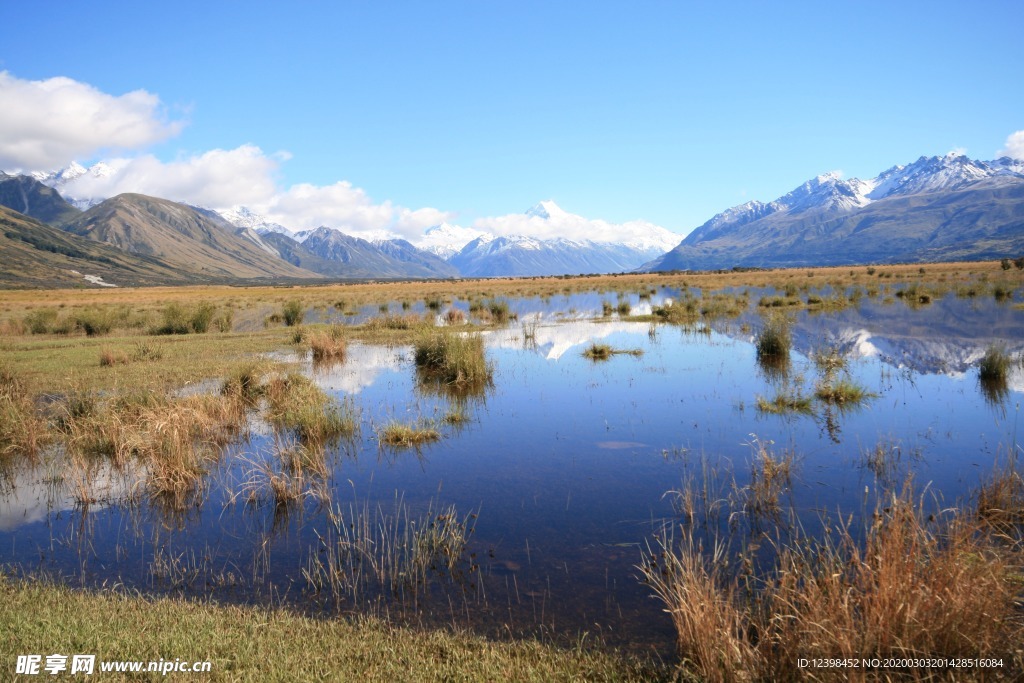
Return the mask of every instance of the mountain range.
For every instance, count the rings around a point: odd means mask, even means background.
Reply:
[[[649,271],[718,269],[736,267],[770,267],[986,259],[1024,254],[1024,162],[1006,157],[988,162],[972,160],[963,155],[951,154],[939,157],[922,157],[907,166],[895,166],[869,180],[843,179],[836,172],[820,175],[770,203],[754,201],[723,211],[690,233],[676,248],[642,267]]]
[[[414,240],[387,237],[368,241],[328,226],[296,232],[244,206],[215,210],[137,194],[123,194],[108,198],[65,198],[61,191],[83,176],[102,177],[112,171],[102,164],[87,168],[75,164],[57,172],[26,175],[0,174],[0,256],[0,286],[52,286],[86,282],[121,285],[251,281],[300,281],[353,278],[434,278],[561,275],[566,274],[827,265],[997,258],[1024,255],[1024,161],[1004,158],[986,162],[951,154],[893,167],[868,180],[846,179],[836,172],[820,175],[771,202],[752,201],[719,213],[680,241],[680,236],[650,223],[634,222],[613,236],[614,225],[569,214],[552,201],[542,201],[500,227],[500,234],[444,223],[430,227]],[[594,239],[513,235],[515,225],[532,235],[557,235],[561,230],[586,228]]]

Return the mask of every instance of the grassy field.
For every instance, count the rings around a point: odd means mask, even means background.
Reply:
[[[141,458],[158,477],[150,492],[183,500],[199,485],[217,444],[241,428],[246,411],[263,401],[269,424],[293,432],[298,440],[281,470],[266,473],[278,503],[303,494],[293,483],[320,477],[325,466],[315,457],[324,442],[353,434],[359,422],[352,406],[332,403],[295,372],[293,360],[308,352],[316,363],[344,360],[351,342],[413,346],[420,382],[460,396],[491,384],[491,370],[479,335],[456,336],[451,329],[473,332],[514,323],[508,297],[552,297],[590,291],[606,294],[604,317],[688,325],[736,315],[752,306],[768,320],[783,321],[787,310],[835,311],[868,296],[915,309],[949,292],[965,298],[988,297],[1020,307],[1013,294],[1024,285],[1024,271],[986,262],[732,272],[349,284],[297,287],[208,287],[0,291],[0,462],[37,455],[48,443],[61,442],[74,457]],[[214,680],[308,680],[346,678],[373,680],[647,680],[670,677],[670,670],[597,649],[562,650],[532,641],[490,642],[468,634],[400,629],[374,621],[316,621],[280,611],[72,591],[43,583],[14,581],[0,578],[0,643],[9,643],[8,660],[19,653],[84,652],[107,658],[212,660]],[[704,557],[665,547],[675,563],[661,575],[661,596],[680,629],[680,653],[690,661],[685,671],[725,681],[743,672],[774,671],[761,635],[772,634],[790,648],[800,643],[793,631],[772,631],[780,622],[761,623],[764,611],[744,612],[716,576],[705,574]],[[759,410],[790,413],[813,399],[841,406],[864,398],[837,374],[841,358],[816,358],[823,379],[811,394],[759,399]],[[691,652],[710,643],[714,617],[687,613],[687,589],[702,584],[707,593],[701,602],[723,612],[732,641],[710,645],[708,662],[695,667]],[[1003,608],[1015,600],[1020,544],[1009,557],[1000,550],[988,585],[1005,587]],[[680,288],[679,301],[634,317],[625,295],[648,299],[662,287]],[[1019,516],[1024,488],[1017,474],[1004,480],[1003,503],[988,506],[987,516],[1008,510]],[[315,309],[333,321],[367,306],[378,313],[364,324],[310,324],[302,319]],[[395,424],[377,436],[383,445],[406,446],[423,437],[411,425]],[[971,570],[993,547],[964,544],[952,565]],[[762,362],[789,357],[788,331],[780,326],[773,351],[765,333]],[[771,594],[777,605],[800,602],[799,585]],[[874,576],[842,576],[838,588],[870,584]],[[178,389],[206,381],[202,397],[177,397]],[[947,562],[938,546],[922,555],[921,564]],[[791,555],[792,568],[816,566],[810,556]],[[853,560],[842,550],[823,557],[838,566]],[[725,651],[738,653],[732,665],[723,667],[715,657]],[[468,414],[454,409],[443,422],[458,425]],[[812,606],[839,615],[821,594]],[[917,526],[910,535],[930,541],[929,531]],[[1005,376],[1005,360],[995,357],[990,365]],[[455,299],[468,304],[468,315],[450,306]],[[960,610],[973,609],[970,596],[960,596]],[[806,580],[824,584],[829,576],[808,574]],[[193,453],[196,442],[207,444],[210,453]],[[687,629],[697,645],[683,645]],[[256,359],[283,350],[274,361]],[[766,296],[748,289],[773,288]],[[167,436],[170,415],[176,437]],[[850,624],[859,611],[851,602]],[[607,346],[602,356],[621,352]]]
[[[577,648],[563,649],[533,640],[496,642],[463,632],[398,628],[367,618],[352,622],[340,619],[320,620],[299,616],[285,610],[239,607],[106,593],[84,593],[42,582],[23,582],[0,578],[0,641],[3,654],[0,676],[6,680],[14,678],[15,661],[18,654],[95,654],[99,660],[155,660],[211,661],[211,673],[147,674],[95,673],[95,680],[334,681],[668,681],[670,669],[581,643]]]

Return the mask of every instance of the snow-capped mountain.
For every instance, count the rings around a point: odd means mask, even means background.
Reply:
[[[634,269],[645,260],[644,254],[622,244],[600,243],[591,241],[557,238],[544,240],[522,235],[501,236],[483,235],[467,244],[461,251],[448,260],[465,277],[531,276],[622,272]]]
[[[114,168],[105,163],[99,162],[87,168],[75,162],[73,162],[66,167],[55,171],[45,172],[34,172],[29,175],[41,183],[58,191],[64,199],[77,208],[84,211],[104,201],[108,197],[90,197],[76,196],[69,186],[75,181],[86,176],[98,179],[110,177],[114,172]]]
[[[443,259],[449,259],[460,251],[467,244],[473,240],[486,234],[488,234],[478,230],[450,224],[444,221],[443,223],[427,228],[422,237],[414,241],[415,246],[422,250],[432,253]]]
[[[820,175],[770,203],[751,202],[723,211],[695,230],[672,251],[644,266],[644,270],[711,269],[750,266],[766,267],[1001,257],[1024,252],[1024,162],[1008,158],[977,162],[957,153],[933,157],[922,157],[910,164],[895,166],[868,180],[842,179],[836,172]]]
[[[490,232],[476,230],[477,234],[448,259],[464,276],[477,277],[502,276],[528,276],[618,272],[631,270],[678,244],[681,236],[643,220],[614,225],[606,221],[589,219],[565,211],[552,200],[545,200],[531,207],[522,214],[484,220],[481,226],[492,228]]]
[[[261,235],[269,232],[282,234],[288,237],[294,237],[293,232],[284,226],[268,220],[265,216],[254,211],[244,206],[236,206],[229,209],[224,209],[216,211],[229,223],[237,227],[250,229]]]

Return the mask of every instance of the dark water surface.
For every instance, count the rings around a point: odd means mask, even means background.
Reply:
[[[73,482],[61,479],[59,462],[11,473],[0,484],[0,561],[21,571],[55,574],[86,585],[122,585],[147,591],[211,595],[222,600],[284,603],[328,614],[366,606],[430,622],[468,624],[486,633],[538,630],[570,638],[582,632],[598,633],[614,644],[671,651],[671,622],[636,576],[643,549],[663,524],[680,520],[668,492],[689,480],[711,484],[725,498],[750,482],[750,462],[759,446],[796,455],[786,500],[810,533],[824,513],[864,514],[867,499],[912,472],[916,487],[948,505],[966,497],[998,459],[1020,450],[1020,410],[1024,379],[1018,366],[1003,392],[983,391],[974,368],[987,347],[999,342],[1018,355],[1024,350],[1024,311],[989,301],[945,298],[918,309],[871,300],[835,313],[797,313],[789,373],[781,378],[759,368],[752,341],[762,322],[756,311],[700,329],[591,318],[611,296],[592,294],[512,301],[519,322],[485,334],[487,353],[495,368],[494,386],[464,403],[471,418],[464,426],[439,425],[444,438],[419,450],[381,450],[374,429],[389,421],[441,420],[454,399],[418,388],[410,349],[353,345],[344,364],[308,371],[321,386],[361,408],[361,436],[330,451],[329,500],[312,496],[288,509],[249,495],[259,463],[271,461],[278,437],[256,421],[250,437],[225,453],[201,503],[182,513],[121,501],[145,475],[101,471],[96,477],[110,503],[85,507],[76,504]],[[454,505],[460,518],[476,514],[463,567],[454,577],[442,571],[422,594],[380,602],[370,595],[340,597],[316,590],[309,571],[332,540],[332,520],[360,510],[404,511],[417,515]],[[816,404],[812,415],[774,415],[757,410],[757,399],[787,388],[811,395],[820,374],[809,355],[828,346],[846,353],[850,378],[876,396],[855,409],[840,411]],[[593,340],[643,352],[594,363],[581,355]],[[863,455],[880,444],[901,456],[888,473],[870,470]],[[632,297],[633,314],[648,313],[653,302]],[[653,297],[654,305],[679,293],[663,291]]]

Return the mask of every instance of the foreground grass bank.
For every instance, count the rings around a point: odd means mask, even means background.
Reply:
[[[89,594],[41,582],[24,582],[0,578],[0,646],[3,650],[0,678],[12,680],[18,654],[95,654],[98,660],[155,660],[211,661],[211,673],[170,674],[94,674],[95,680],[195,680],[238,681],[505,681],[648,681],[670,679],[669,670],[590,647],[563,649],[531,640],[495,642],[470,634],[391,627],[375,620],[317,620],[277,610],[126,596],[111,593]]]

